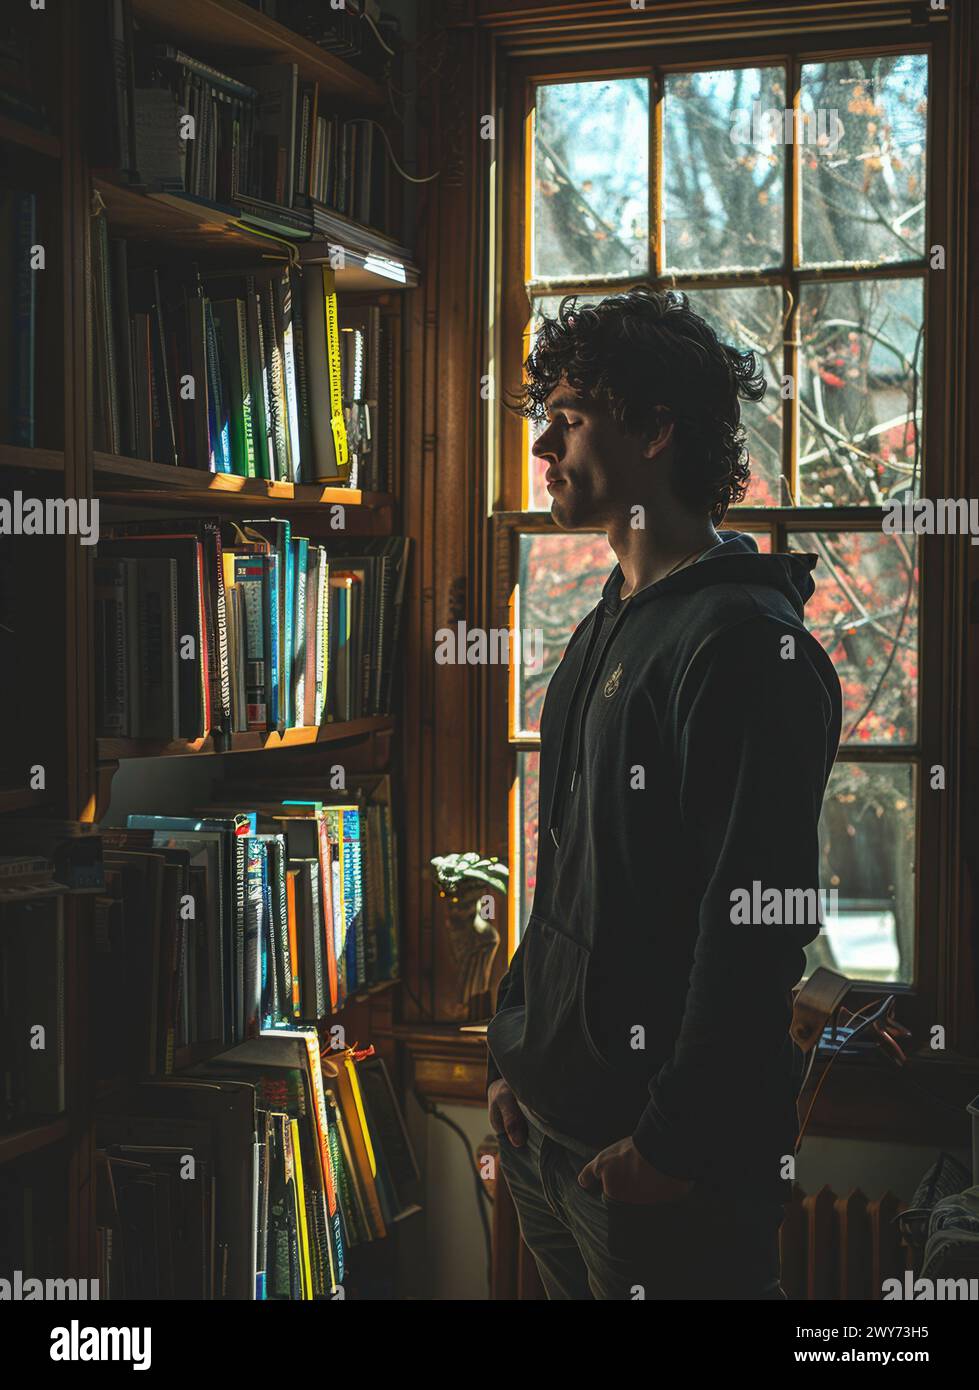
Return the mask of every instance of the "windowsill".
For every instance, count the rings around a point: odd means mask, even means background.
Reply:
[[[811,1136],[926,1144],[938,1147],[968,1147],[971,1142],[971,1119],[964,1106],[979,1093],[979,1058],[913,1056],[907,1068],[898,1068],[875,1058],[839,1057],[823,1086],[806,1133]],[[446,1024],[402,1024],[395,1027],[395,1035],[412,1056],[415,1087],[429,1099],[481,1104],[485,1101],[486,1023],[470,1025]],[[799,1110],[804,1115],[812,1094],[811,1082]],[[817,1077],[826,1064],[816,1062]]]

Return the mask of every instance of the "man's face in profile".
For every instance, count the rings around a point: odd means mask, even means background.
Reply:
[[[561,381],[547,399],[548,425],[533,444],[532,455],[546,461],[545,483],[551,499],[551,516],[562,530],[602,525],[611,511],[637,500],[626,496],[633,457],[639,454],[638,441],[621,431],[603,404],[577,394],[573,388]]]

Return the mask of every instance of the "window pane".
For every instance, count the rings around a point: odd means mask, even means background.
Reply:
[[[752,476],[743,505],[778,506],[781,500],[782,454],[782,404],[778,385],[783,373],[782,322],[782,292],[779,288],[763,286],[743,289],[692,290],[689,295],[691,306],[704,316],[724,342],[742,349],[751,349],[758,355],[769,385],[762,402],[742,402],[742,419],[746,430]]]
[[[801,168],[800,197],[803,264],[885,263],[924,256],[926,196],[925,179],[928,71],[926,54],[868,57],[807,65],[802,68],[800,102],[803,112],[811,118],[799,132]]]
[[[665,78],[663,136],[665,265],[668,270],[683,271],[744,269],[779,266],[784,260],[784,146],[781,128],[766,128],[759,118],[764,111],[785,109],[785,76],[782,68],[744,69],[670,75]]]
[[[532,275],[535,280],[644,275],[648,272],[648,150],[649,86],[647,78],[631,78],[542,86],[537,89],[534,135],[533,247]]]
[[[913,983],[914,965],[915,770],[909,764],[861,764],[838,762],[830,777],[820,823],[821,888],[827,891],[824,913],[826,927],[807,949],[807,974],[822,964],[854,978],[905,983]]]
[[[922,466],[923,342],[924,289],[922,280],[868,280],[803,286],[799,317],[799,407],[798,505],[882,505],[887,498],[904,491],[919,492]]]
[[[530,916],[536,882],[539,814],[539,771],[540,755],[537,750],[517,754],[517,793],[518,843],[511,846],[511,864],[516,864],[518,871],[511,875],[511,884],[516,884],[519,897],[516,914],[518,938],[523,934]]]
[[[745,402],[742,406],[752,473],[744,505],[779,506],[781,485],[782,407],[778,384],[782,374],[782,294],[779,288],[764,286],[758,288],[689,291],[690,304],[708,320],[724,341],[758,353],[770,387],[761,403]],[[547,462],[532,457],[531,446],[544,427],[531,422],[526,432],[527,450],[525,465],[528,482],[528,510],[550,510],[550,499],[544,483]],[[533,299],[528,351],[532,348],[542,317],[554,317],[564,295],[537,296]]]
[[[816,553],[820,559],[813,574],[817,589],[805,608],[806,623],[835,662],[843,692],[843,741],[905,745],[916,738],[918,675],[918,570],[914,536],[873,532],[798,533],[791,537],[790,550]]]
[[[541,708],[548,683],[578,622],[598,603],[602,588],[616,561],[603,533],[570,532],[551,535],[527,534],[520,536],[519,565],[519,585],[515,610],[515,627],[530,635],[523,641],[522,659],[516,669],[518,733],[538,733]],[[531,670],[526,658],[528,652],[540,654],[539,669]]]

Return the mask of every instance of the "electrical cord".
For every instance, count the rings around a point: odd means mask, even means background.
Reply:
[[[346,0],[347,7],[354,16],[365,20],[373,31],[378,43],[385,52],[391,56],[395,56],[395,50],[389,46],[382,36],[374,19],[365,8],[358,10],[350,0]]]
[[[416,1088],[415,1097],[424,1113],[440,1121],[457,1134],[464,1145],[469,1159],[477,1196],[477,1208],[483,1230],[488,1286],[491,1286],[492,1268],[492,1242],[490,1226],[484,1202],[493,1205],[493,1199],[488,1192],[480,1176],[474,1150],[468,1137],[460,1126],[441,1111],[435,1103],[420,1095]]]
[[[432,181],[440,177],[441,169],[427,176],[414,176],[408,173],[400,164],[395,154],[387,133],[383,126],[375,120],[369,118],[367,123],[379,131],[383,139],[392,163],[399,174],[405,181],[415,184],[424,184]]]
[[[845,1048],[868,1030],[876,1031],[878,1043],[885,1049],[885,1053],[901,1070],[906,1081],[932,1102],[960,1114],[963,1107],[923,1085],[912,1073],[912,1065],[917,1059],[906,1054],[891,1029],[902,1037],[910,1036],[909,1031],[889,1017],[896,996],[891,995],[881,999],[873,1000],[854,1013],[846,1012],[846,1020],[838,1023],[834,1019],[831,1024],[834,1034],[838,1027],[849,1030],[834,1050],[816,1086],[797,1137],[794,1151],[798,1154],[821,1089],[834,1064]],[[814,1046],[800,1089],[801,1096],[811,1075],[819,1049],[818,1043]],[[853,1028],[854,1022],[870,1011],[857,1028]]]
[[[881,1017],[886,1017],[893,1005],[895,996],[891,995],[882,1000],[871,1001],[854,1013],[847,1013],[847,1023],[841,1026],[850,1028],[855,1020],[866,1014],[869,1009],[875,1010],[858,1028],[844,1036],[832,1054],[815,1088],[807,1111],[797,1136],[794,1151],[798,1153],[820,1092],[835,1062],[846,1045],[850,1044],[864,1032],[875,1025]],[[806,1083],[813,1068],[819,1047],[818,1043],[812,1048],[812,1056],[800,1094]],[[906,1061],[903,1053],[894,1041],[890,1039],[892,1045],[896,1047],[902,1059]],[[833,1026],[835,1032],[837,1025],[834,1021]]]

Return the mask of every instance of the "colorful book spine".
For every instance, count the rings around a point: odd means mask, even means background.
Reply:
[[[258,555],[234,555],[234,584],[241,590],[245,617],[245,665],[248,730],[266,732],[268,720],[264,589],[266,580],[265,557]]]
[[[342,375],[339,328],[335,279],[335,272],[331,269],[323,267],[323,284],[330,401],[331,426],[333,433],[337,464],[342,472],[349,467],[349,454],[342,395]]]

